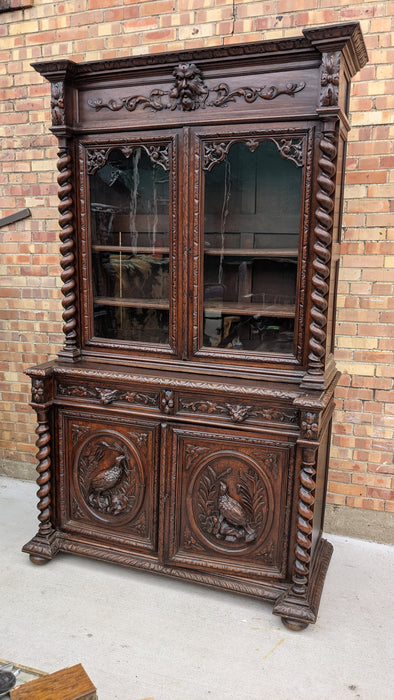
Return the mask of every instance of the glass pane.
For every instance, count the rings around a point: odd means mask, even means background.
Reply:
[[[169,173],[159,165],[152,163],[144,148],[125,149],[126,154],[117,149],[112,151],[105,165],[90,176],[91,226],[94,315],[94,335],[98,337],[144,343],[167,344],[169,336]]]
[[[253,152],[245,143],[237,143],[231,146],[225,158],[205,174],[204,259],[204,315],[203,346],[244,351],[290,353],[293,347],[298,250],[301,202],[302,167],[281,156],[275,143],[267,140],[255,145]]]

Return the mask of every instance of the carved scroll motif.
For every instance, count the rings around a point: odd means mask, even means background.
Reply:
[[[333,128],[331,132],[327,129],[320,142],[320,149],[322,154],[319,160],[320,171],[317,178],[319,189],[316,196],[319,205],[316,211],[317,224],[314,230],[315,237],[313,267],[314,273],[312,279],[313,290],[311,295],[312,301],[310,331],[311,335],[309,343],[310,352],[308,358],[308,373],[322,376],[324,369],[327,315],[327,297],[329,289],[328,280],[330,272],[329,264],[331,257],[331,248],[333,219],[331,214],[334,206],[333,197],[335,190],[336,160],[337,151],[336,144],[336,135]]]
[[[57,126],[64,125],[65,121],[64,104],[64,86],[63,82],[56,82],[51,84],[51,103],[52,125]]]
[[[263,139],[249,139],[243,142],[253,153],[264,140],[270,140],[275,144],[279,152],[282,157],[293,162],[299,168],[304,164],[303,147],[304,138],[300,137],[270,137]],[[223,161],[228,153],[231,147],[236,141],[232,139],[226,142],[205,142],[203,152],[203,170],[210,171],[215,164]]]
[[[242,87],[231,90],[227,83],[221,83],[212,90],[218,93],[217,99],[209,104],[213,106],[223,106],[230,102],[235,102],[237,97],[242,97],[249,105],[258,99],[271,100],[281,95],[289,95],[291,96],[305,88],[306,82],[299,83],[288,83],[282,88],[273,85],[260,87],[261,88]]]
[[[89,175],[92,175],[106,164],[110,153],[114,150],[120,150],[128,159],[138,149],[142,148],[146,152],[152,163],[159,166],[167,172],[170,168],[170,162],[169,143],[165,144],[149,144],[127,145],[112,146],[107,148],[100,148],[92,150],[87,150],[87,171]]]
[[[330,106],[334,106],[338,104],[339,78],[341,52],[334,52],[332,53],[323,53],[322,57],[321,76],[320,106],[326,107]]]
[[[281,95],[293,96],[305,87],[305,82],[295,83],[288,83],[282,87],[273,85],[265,85],[261,87],[254,87],[244,86],[231,90],[227,83],[221,83],[215,87],[211,88],[204,83],[201,71],[194,63],[182,63],[177,66],[173,72],[174,85],[168,92],[156,88],[151,91],[148,96],[136,95],[105,101],[100,98],[88,100],[89,106],[97,111],[105,108],[115,112],[124,109],[132,113],[140,105],[144,109],[148,108],[154,111],[171,110],[193,111],[207,106],[212,107],[225,107],[231,102],[236,102],[239,97],[249,104],[254,103],[257,99],[271,100]],[[208,102],[211,93],[216,93],[216,97]]]
[[[71,156],[65,147],[59,149],[57,167],[59,171],[58,180],[59,188],[58,195],[60,202],[58,207],[60,215],[59,224],[62,230],[59,235],[61,242],[60,252],[61,256],[60,264],[63,270],[61,277],[63,282],[62,291],[63,297],[62,304],[64,309],[63,314],[64,325],[63,330],[65,337],[64,353],[74,354],[77,348],[76,295],[75,291],[76,283],[76,276],[74,247],[73,204],[71,179],[72,175],[71,164]]]

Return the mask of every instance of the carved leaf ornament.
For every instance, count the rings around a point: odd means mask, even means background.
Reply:
[[[281,95],[293,96],[305,87],[306,82],[288,83],[283,86],[267,85],[260,87],[254,87],[244,86],[231,90],[227,83],[221,83],[213,88],[208,87],[203,81],[200,69],[193,63],[180,63],[173,72],[174,85],[168,92],[156,88],[151,91],[148,96],[137,95],[104,101],[100,98],[88,100],[89,106],[97,111],[105,108],[115,112],[124,109],[132,113],[139,105],[144,109],[148,108],[154,111],[171,110],[193,111],[200,108],[213,107],[224,107],[240,98],[249,104],[254,103],[257,99],[271,100]],[[212,92],[216,95],[214,99],[208,101]]]

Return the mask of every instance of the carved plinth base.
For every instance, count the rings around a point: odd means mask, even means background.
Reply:
[[[280,616],[284,625],[294,631],[299,631],[305,628],[308,624],[312,624],[316,622],[322,591],[326,574],[333,550],[332,545],[326,540],[322,539],[319,543],[316,553],[307,596],[304,598],[293,593],[291,587],[279,597],[274,606],[273,610],[273,614]]]
[[[37,565],[41,565],[46,563],[52,559],[56,555],[59,550],[59,544],[55,533],[51,533],[49,536],[45,537],[39,533],[23,546],[22,551],[28,553],[31,562]]]

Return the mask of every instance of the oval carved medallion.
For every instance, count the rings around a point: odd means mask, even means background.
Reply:
[[[188,498],[189,517],[193,526],[211,545],[226,550],[238,550],[259,543],[271,524],[273,508],[273,494],[269,482],[253,460],[248,457],[237,454],[220,452],[212,455],[197,468],[189,487]]]
[[[84,440],[74,462],[74,482],[84,504],[96,517],[110,521],[116,519],[116,522],[133,519],[137,514],[142,502],[144,491],[144,479],[142,467],[137,452],[132,444],[119,434],[111,432],[102,431],[91,435]]]

